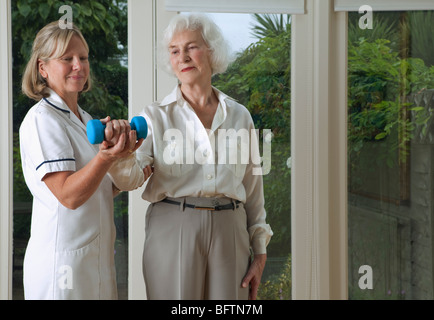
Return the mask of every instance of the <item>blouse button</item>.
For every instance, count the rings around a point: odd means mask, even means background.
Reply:
[[[212,174],[208,174],[207,177],[208,180],[212,180],[213,179],[213,175]]]

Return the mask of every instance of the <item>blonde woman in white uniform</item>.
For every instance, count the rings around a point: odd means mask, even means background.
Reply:
[[[160,102],[144,108],[142,115],[148,118],[149,135],[137,152],[137,156],[142,166],[153,165],[154,171],[143,194],[143,198],[151,202],[147,215],[146,236],[143,260],[144,276],[149,299],[255,299],[266,259],[266,247],[272,235],[271,227],[265,221],[263,186],[260,166],[252,161],[252,150],[258,148],[258,141],[251,135],[254,125],[250,114],[246,108],[212,86],[211,81],[212,75],[225,71],[228,65],[227,46],[217,26],[204,15],[177,15],[166,29],[163,54],[167,55],[166,65],[181,83]],[[233,141],[226,146],[225,135],[231,130],[236,133],[247,132],[252,139],[252,149]],[[236,152],[237,159],[227,160],[231,152]],[[255,257],[250,262],[250,248]]]
[[[126,163],[136,162],[133,153],[143,140],[136,142],[136,132],[131,130],[127,121],[104,119],[106,140],[100,146],[93,146],[87,141],[86,124],[92,117],[77,104],[79,94],[90,89],[88,53],[90,49],[78,28],[61,29],[58,22],[53,22],[42,29],[35,38],[32,54],[23,78],[23,93],[39,102],[29,110],[20,128],[20,142],[23,170],[26,182],[34,197],[32,214],[31,235],[25,256],[24,269],[24,287],[26,299],[117,299],[114,257],[115,228],[113,218],[113,196],[121,189],[133,189],[142,185],[146,177],[144,171],[134,172],[135,180],[129,182],[129,187],[123,185],[124,168]]]

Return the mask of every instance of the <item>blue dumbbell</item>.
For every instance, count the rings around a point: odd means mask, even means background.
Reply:
[[[87,123],[87,137],[91,144],[101,144],[104,140],[104,131],[106,126],[99,120],[95,119],[91,120]],[[137,138],[139,139],[143,138],[144,140],[147,136],[148,132],[148,128],[147,123],[144,117],[140,116],[135,116],[131,121],[130,125],[132,130],[136,130],[137,134]]]

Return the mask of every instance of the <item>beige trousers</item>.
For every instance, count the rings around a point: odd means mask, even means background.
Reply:
[[[143,257],[143,271],[147,292],[148,299],[180,300],[195,300],[199,299],[216,300],[226,300],[248,299],[248,288],[241,288],[241,283],[248,269],[250,254],[249,237],[247,229],[247,217],[242,204],[236,209],[218,211],[200,210],[162,202],[151,204],[148,210],[146,222],[146,236]],[[181,198],[171,200],[202,206],[212,205],[214,198]],[[220,204],[227,204],[232,200],[219,198]]]

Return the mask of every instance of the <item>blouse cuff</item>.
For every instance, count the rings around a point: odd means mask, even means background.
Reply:
[[[269,225],[267,224],[263,224],[265,225],[255,225],[249,228],[250,240],[252,250],[254,254],[266,254],[266,248],[270,240],[273,233]]]
[[[138,165],[136,160],[135,153],[133,153],[126,158],[119,159],[114,163],[108,172],[109,177],[117,188],[122,191],[131,191],[136,189],[143,185],[145,180],[143,171]]]

